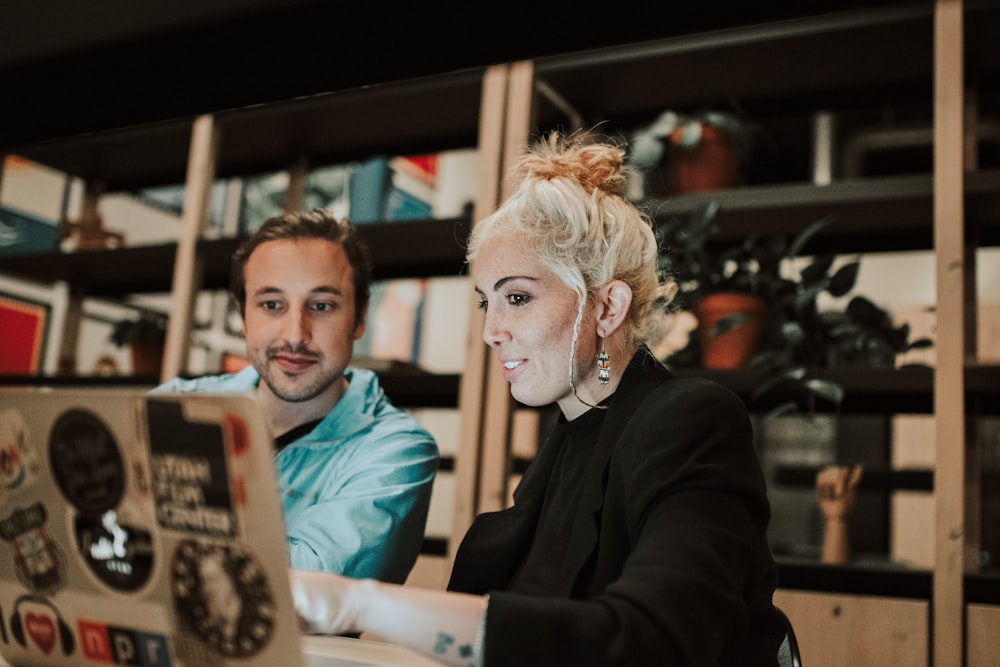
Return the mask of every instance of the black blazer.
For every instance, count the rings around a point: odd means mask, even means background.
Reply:
[[[512,508],[477,516],[458,550],[448,589],[490,595],[483,653],[485,667],[543,665],[699,665],[774,665],[784,629],[770,601],[776,585],[776,568],[765,537],[770,510],[748,414],[741,400],[724,386],[701,378],[677,379],[643,347],[632,360],[611,400],[597,443],[599,449],[587,473],[581,509],[572,528],[568,561],[553,596],[532,596],[504,591],[525,556],[534,530],[559,443],[546,438],[515,492]]]

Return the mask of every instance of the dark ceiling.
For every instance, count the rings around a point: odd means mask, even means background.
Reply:
[[[339,2],[325,0],[4,0],[0,9],[0,150],[48,139],[154,122],[409,78],[767,20],[772,20],[877,3],[870,2],[789,0],[748,3],[663,3],[659,9],[630,8],[627,2],[587,12],[574,3],[466,4],[445,11],[417,2],[393,7],[381,2]]]

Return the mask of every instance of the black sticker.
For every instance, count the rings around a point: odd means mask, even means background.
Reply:
[[[90,411],[74,409],[61,414],[52,428],[49,440],[49,462],[59,487],[65,497],[79,512],[96,518],[117,506],[124,492],[124,467],[121,453],[115,440],[106,425]]]
[[[213,545],[187,540],[179,544],[174,554],[171,569],[171,580],[175,607],[185,630],[194,634],[220,654],[231,657],[249,657],[259,652],[270,640],[275,629],[277,609],[264,571],[250,554],[235,545]]]
[[[74,523],[76,546],[79,553],[91,571],[104,583],[115,589],[129,592],[137,590],[147,582],[152,572],[153,560],[153,548],[151,533],[135,526],[120,523],[115,510],[109,510],[98,519],[81,515],[76,517]]]
[[[223,431],[219,425],[188,421],[182,413],[180,402],[150,399],[147,403],[147,416],[151,453],[150,461],[157,520],[160,525],[166,528],[220,537],[235,536],[237,528],[226,462],[226,445]]]

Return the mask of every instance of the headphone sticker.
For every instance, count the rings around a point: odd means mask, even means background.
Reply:
[[[18,645],[27,649],[36,648],[46,655],[50,655],[58,645],[62,653],[68,657],[75,651],[76,643],[72,629],[64,620],[58,609],[47,599],[37,595],[30,594],[19,597],[15,602],[11,613],[10,626],[11,635]],[[21,606],[28,604],[28,609],[22,612]]]

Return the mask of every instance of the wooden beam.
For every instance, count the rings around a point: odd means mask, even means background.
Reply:
[[[963,664],[964,632],[963,581],[966,565],[965,480],[966,442],[964,371],[966,357],[965,306],[966,249],[964,235],[963,127],[964,97],[963,43],[963,0],[937,0],[935,11],[934,48],[934,242],[936,262],[937,354],[934,388],[934,405],[936,418],[935,551],[933,594],[933,664],[942,667]]]
[[[480,309],[470,309],[465,369],[461,376],[459,391],[460,425],[459,445],[455,465],[455,489],[452,537],[449,541],[449,570],[460,542],[479,510],[480,464],[483,438],[488,351],[481,337],[485,314]],[[509,66],[505,64],[490,67],[484,72],[477,152],[478,158],[478,188],[474,206],[473,221],[483,217],[496,207],[500,195],[499,191],[502,169],[502,149],[504,126],[504,110]]]
[[[181,222],[180,236],[178,240],[172,282],[170,314],[165,345],[164,360],[161,370],[161,381],[166,381],[181,374],[185,369],[190,343],[194,303],[200,290],[203,268],[197,254],[197,244],[208,218],[212,186],[215,176],[215,166],[219,132],[211,115],[205,115],[197,117],[193,124]]]

